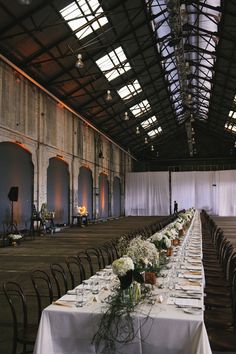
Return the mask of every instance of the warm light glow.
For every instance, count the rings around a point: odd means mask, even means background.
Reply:
[[[87,214],[87,210],[86,206],[79,206],[78,209],[78,214],[82,215],[86,215]]]

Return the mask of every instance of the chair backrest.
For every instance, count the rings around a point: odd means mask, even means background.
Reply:
[[[65,258],[65,262],[67,267],[70,278],[71,283],[71,287],[72,289],[83,282],[84,279],[85,281],[85,271],[83,265],[79,260],[77,256],[69,256]]]
[[[92,263],[93,269],[94,272],[98,271],[103,268],[103,263],[101,255],[98,249],[96,248],[89,248],[85,250],[88,257],[90,257]]]
[[[50,264],[51,273],[54,279],[56,286],[58,298],[59,298],[68,291],[68,284],[67,275],[65,270],[62,265],[57,263],[52,263],[54,264]]]
[[[41,314],[43,309],[48,305],[52,303],[53,299],[53,292],[51,280],[49,276],[45,271],[41,270],[34,270],[31,274],[31,279],[36,295],[38,307],[38,323],[40,320]]]
[[[17,342],[18,338],[18,332],[19,324],[23,325],[24,328],[26,328],[28,324],[27,306],[26,302],[26,298],[23,291],[21,287],[18,283],[11,281],[3,283],[3,291],[5,295],[10,306],[13,318],[13,351],[11,352],[15,353],[16,351]]]
[[[79,251],[77,254],[78,259],[81,264],[83,265],[85,272],[85,279],[87,279],[93,275],[95,274],[93,267],[91,258],[88,253],[85,252],[87,251]]]

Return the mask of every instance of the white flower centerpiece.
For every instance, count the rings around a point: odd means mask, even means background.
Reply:
[[[150,240],[155,246],[159,251],[164,250],[165,250],[171,247],[171,240],[165,233],[161,232],[158,232],[156,233],[150,237]]]
[[[22,239],[22,235],[18,234],[14,234],[10,233],[12,234],[8,234],[8,237],[11,245],[20,244],[20,240]]]

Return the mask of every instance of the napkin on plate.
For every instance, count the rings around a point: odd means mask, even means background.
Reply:
[[[202,301],[198,299],[194,299],[190,298],[188,299],[184,298],[172,297],[167,299],[167,304],[174,304],[181,307],[189,307],[198,308],[202,308]]]

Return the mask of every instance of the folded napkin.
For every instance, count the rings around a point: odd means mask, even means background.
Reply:
[[[202,266],[200,265],[190,265],[192,266],[187,266],[186,269],[191,270],[196,270],[197,272],[197,270],[201,271],[202,270]]]
[[[184,284],[186,285],[179,286],[179,289],[181,289],[185,291],[190,291],[199,292],[200,294],[201,290],[201,286],[199,285],[188,285]]]
[[[183,274],[184,278],[191,279],[202,279],[202,277],[201,273],[196,273],[195,271],[195,275],[193,272],[186,272]]]
[[[74,305],[68,303],[60,300],[55,300],[57,301],[52,302],[52,305],[55,305],[67,307],[74,307]]]
[[[174,304],[180,307],[189,307],[198,308],[202,308],[202,301],[198,299],[189,298],[185,299],[187,298],[170,297],[172,298],[168,298],[167,303],[168,304]]]

